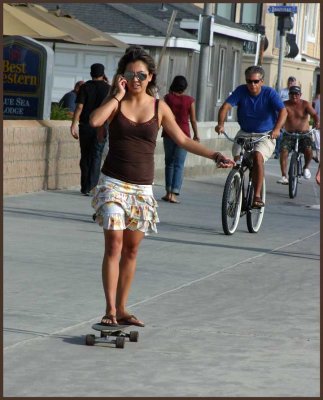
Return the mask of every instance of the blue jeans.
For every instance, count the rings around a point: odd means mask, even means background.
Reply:
[[[165,187],[166,191],[174,194],[179,195],[183,180],[185,159],[186,159],[187,151],[179,146],[170,138],[165,136],[163,139],[164,148],[165,156]]]

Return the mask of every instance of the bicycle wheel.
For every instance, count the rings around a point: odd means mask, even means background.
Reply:
[[[232,235],[235,231],[237,227],[239,222],[242,202],[242,179],[241,174],[239,170],[234,169],[230,171],[230,172],[226,180],[222,200],[222,224],[223,230],[226,235]]]
[[[302,158],[302,154],[299,154],[298,161],[298,177],[300,178],[304,175]]]
[[[291,157],[289,169],[288,175],[289,173],[289,197],[291,198],[295,198],[297,193],[298,181],[298,169],[297,154],[294,152]]]
[[[252,184],[250,190],[250,195],[248,201],[247,219],[247,223],[248,231],[251,233],[257,233],[259,230],[262,223],[263,218],[265,209],[265,206],[258,209],[256,208],[251,208],[251,205],[253,200],[254,194],[254,190]],[[261,197],[264,203],[266,202],[266,186],[265,179],[263,179],[263,183],[261,193]]]

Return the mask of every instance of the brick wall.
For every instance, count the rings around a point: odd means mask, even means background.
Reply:
[[[4,163],[4,181],[3,183],[4,195],[32,192],[49,189],[59,189],[79,185],[79,144],[69,133],[70,121],[6,121],[4,123],[3,135],[4,155],[3,159]]]
[[[32,192],[50,189],[59,189],[79,187],[80,177],[79,160],[80,154],[79,143],[70,135],[70,121],[56,121],[4,120],[3,125],[3,180],[4,195],[9,195]],[[225,139],[219,139],[214,131],[215,122],[198,123],[199,132],[202,143],[209,147],[223,152],[230,156],[231,143]],[[185,166],[185,176],[193,176],[218,173],[214,163],[210,160],[189,153]],[[155,156],[155,183],[164,184],[164,153],[162,140],[159,134]],[[228,132],[233,135],[237,130],[237,123],[228,123],[226,127]]]

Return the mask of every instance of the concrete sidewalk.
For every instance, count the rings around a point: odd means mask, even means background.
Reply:
[[[94,333],[90,326],[104,314],[104,301],[101,279],[101,264],[103,253],[103,237],[101,229],[91,219],[90,198],[80,196],[78,190],[51,191],[4,198],[4,396],[71,397],[150,396],[273,397],[296,396],[311,397],[320,395],[319,316],[319,245],[320,213],[316,206],[320,203],[319,190],[313,179],[301,183],[297,199],[289,200],[287,187],[275,183],[279,175],[278,161],[271,159],[266,165],[267,187],[267,205],[262,227],[258,234],[248,234],[245,218],[241,219],[237,232],[232,236],[223,235],[221,224],[221,198],[226,174],[185,180],[179,205],[159,201],[159,234],[144,239],[138,259],[138,267],[129,302],[129,310],[145,321],[146,327],[140,329],[139,343],[127,343],[123,350],[110,346],[85,346],[85,334]],[[158,201],[164,193],[163,186],[155,186],[154,193]]]

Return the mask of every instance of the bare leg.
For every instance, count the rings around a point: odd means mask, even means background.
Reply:
[[[316,181],[319,186],[320,184],[320,164],[319,164],[316,174]]]
[[[280,163],[282,175],[283,176],[287,177],[287,166],[288,154],[288,150],[286,149],[282,149],[280,155]]]
[[[138,250],[141,242],[144,236],[144,232],[138,231],[125,230],[123,234],[123,245],[120,263],[119,272],[119,278],[117,291],[116,302],[117,316],[120,317],[128,315],[126,308],[128,297],[133,279],[135,274]]]
[[[311,148],[307,147],[304,152],[305,163],[304,168],[309,168],[310,163],[312,159],[313,153]]]
[[[106,301],[106,315],[116,316],[116,300],[117,288],[119,276],[119,265],[121,254],[122,247],[123,243],[123,231],[118,231],[104,230],[105,246],[105,251],[103,260],[102,265],[102,279],[103,285]],[[110,319],[104,319],[103,322],[108,323],[117,323],[116,318],[111,317]]]
[[[254,197],[261,197],[261,191],[263,182],[264,172],[264,162],[263,157],[261,153],[257,151],[255,151],[253,157],[253,168],[252,181],[254,188]]]

